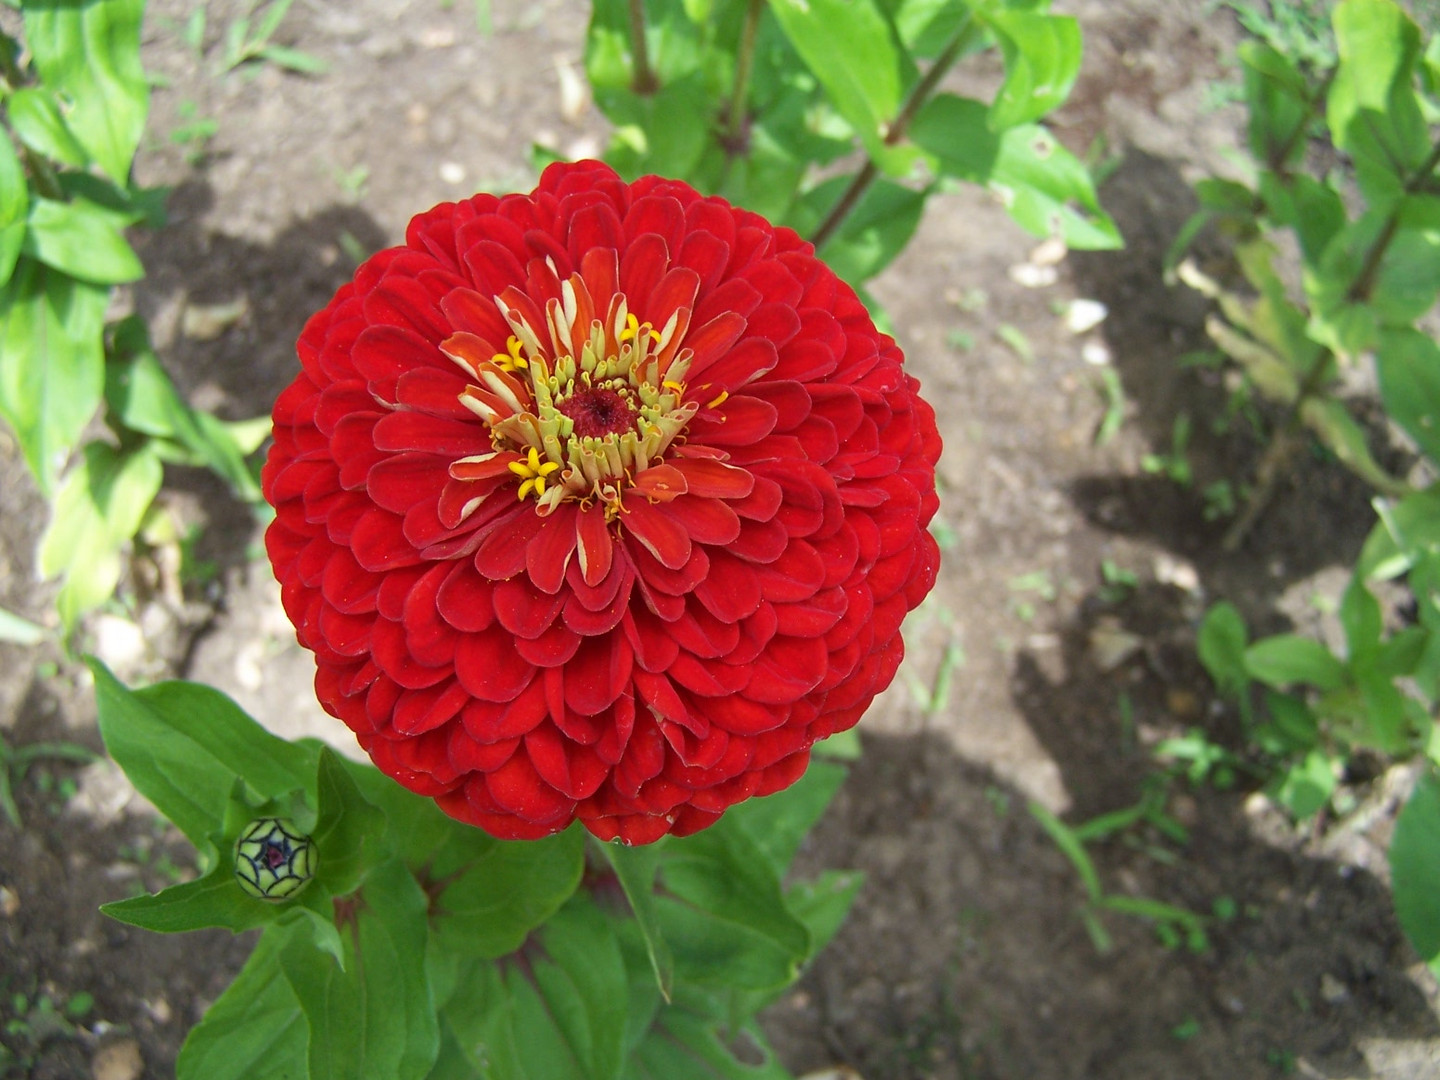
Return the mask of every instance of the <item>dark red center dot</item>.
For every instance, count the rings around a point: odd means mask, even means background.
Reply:
[[[574,422],[574,435],[582,437],[599,437],[634,430],[636,413],[623,396],[612,390],[602,388],[582,391],[574,394],[558,405],[559,410]]]
[[[263,858],[267,866],[272,872],[277,870],[285,864],[288,858],[284,849],[281,845],[272,841],[266,842],[263,853]]]

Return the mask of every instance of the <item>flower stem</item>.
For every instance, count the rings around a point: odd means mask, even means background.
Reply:
[[[886,125],[883,142],[887,147],[900,144],[910,124],[958,58],[970,35],[972,17],[967,13],[941,52],[921,79],[914,85],[893,121]],[[871,157],[856,175],[849,186],[810,238],[817,251],[833,237],[879,174],[879,167]]]
[[[735,80],[729,106],[726,124],[721,140],[728,154],[732,155],[743,152],[745,140],[744,128],[747,116],[748,85],[751,76],[760,20],[765,0],[749,0],[743,25],[737,54]]]
[[[645,34],[645,21],[644,0],[629,0],[629,9],[633,64],[632,90],[637,94],[646,95],[653,94],[659,87],[659,81],[650,65]]]

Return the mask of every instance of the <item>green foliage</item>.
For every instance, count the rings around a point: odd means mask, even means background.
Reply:
[[[844,780],[844,767],[821,762],[788,791],[744,804],[698,835],[631,849],[587,840],[579,827],[541,841],[503,842],[448,817],[366,765],[355,764],[312,742],[290,743],[268,734],[219,692],[175,681],[131,692],[93,660],[102,735],[111,754],[136,786],[200,849],[203,873],[199,879],[104,907],[110,917],[165,933],[214,926],[265,931],[245,967],[186,1040],[176,1068],[179,1079],[246,1077],[468,1077],[600,1080],[697,1075],[784,1080],[752,1016],[794,982],[803,966],[837,929],[860,884],[859,875],[834,873],[785,885],[799,844]],[[234,840],[257,817],[285,816],[310,837],[319,855],[316,877],[289,900],[268,903],[247,893],[234,878]],[[734,1055],[737,1036],[751,1042],[763,1064],[746,1064]]]
[[[586,65],[597,103],[617,128],[606,157],[626,177],[652,172],[684,180],[815,237],[823,258],[857,288],[891,262],[912,236],[937,179],[952,178],[988,186],[1022,227],[1040,236],[1059,235],[1071,248],[1119,247],[1119,231],[1099,207],[1092,180],[1082,163],[1036,122],[1066,99],[1078,69],[1082,46],[1076,21],[1035,3],[848,0],[777,0],[769,5],[738,0],[647,0],[640,48],[626,0],[597,0],[587,39]],[[1005,78],[989,103],[934,93],[940,78],[959,57],[989,47],[999,48]],[[858,148],[867,160],[859,173],[819,178],[815,170]]]
[[[53,500],[53,515],[40,549],[41,573],[65,579],[57,603],[68,633],[85,612],[107,601],[122,580],[124,551],[143,525],[161,485],[162,462],[209,467],[227,480],[238,498],[258,502],[258,485],[247,457],[262,436],[187,408],[151,349],[143,324],[133,317],[107,328],[104,321],[112,286],[139,280],[145,270],[124,236],[126,228],[154,218],[155,196],[132,185],[129,174],[148,112],[148,87],[138,54],[143,0],[77,0],[71,4],[27,0],[21,7],[25,49],[6,38],[0,51],[0,371],[0,416],[9,424],[41,492]],[[73,451],[98,410],[110,434]]]
[[[1435,606],[1440,567],[1440,500],[1435,487],[1420,491],[1382,466],[1339,389],[1347,369],[1372,361],[1384,413],[1433,470],[1440,458],[1440,348],[1415,322],[1430,311],[1440,293],[1440,193],[1435,174],[1440,152],[1429,125],[1437,113],[1434,40],[1427,45],[1408,13],[1392,0],[1342,0],[1332,10],[1333,52],[1324,34],[1309,34],[1315,49],[1303,49],[1276,24],[1251,18],[1245,24],[1266,38],[1241,46],[1255,183],[1208,180],[1196,189],[1203,208],[1175,242],[1178,253],[1206,222],[1215,221],[1236,240],[1235,259],[1254,296],[1243,297],[1186,263],[1179,277],[1218,303],[1207,330],[1257,392],[1287,413],[1258,469],[1256,488],[1226,542],[1236,547],[1306,430],[1375,491],[1378,518],[1337,611],[1346,643],[1339,653],[1301,634],[1278,634],[1252,642],[1238,612],[1226,603],[1211,609],[1200,630],[1200,657],[1223,693],[1237,701],[1273,798],[1302,820],[1334,804],[1338,777],[1361,749],[1396,760],[1430,754],[1428,771],[1399,817],[1391,854],[1396,908],[1406,933],[1428,962],[1440,951],[1435,872],[1440,821],[1434,776],[1435,710],[1440,697],[1440,612]],[[1410,589],[1415,615],[1387,619],[1369,582],[1403,578]],[[1318,175],[1307,170],[1310,144],[1326,139],[1349,168]],[[1298,281],[1283,278],[1279,256],[1288,232],[1301,259]],[[1316,29],[1310,4],[1291,28]]]

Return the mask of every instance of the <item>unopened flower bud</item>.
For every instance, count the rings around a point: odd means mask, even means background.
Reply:
[[[311,838],[299,832],[289,819],[266,817],[252,822],[241,833],[235,845],[235,874],[245,892],[253,897],[267,901],[283,901],[296,894],[314,876],[318,862],[318,852]]]

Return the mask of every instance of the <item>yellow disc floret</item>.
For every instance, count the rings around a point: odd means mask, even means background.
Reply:
[[[522,482],[518,492],[518,498],[522,500],[533,491],[537,499],[544,494],[547,484],[547,477],[559,469],[560,465],[552,461],[542,461],[536,448],[531,445],[526,460],[510,462],[508,466],[509,470],[521,478]]]

